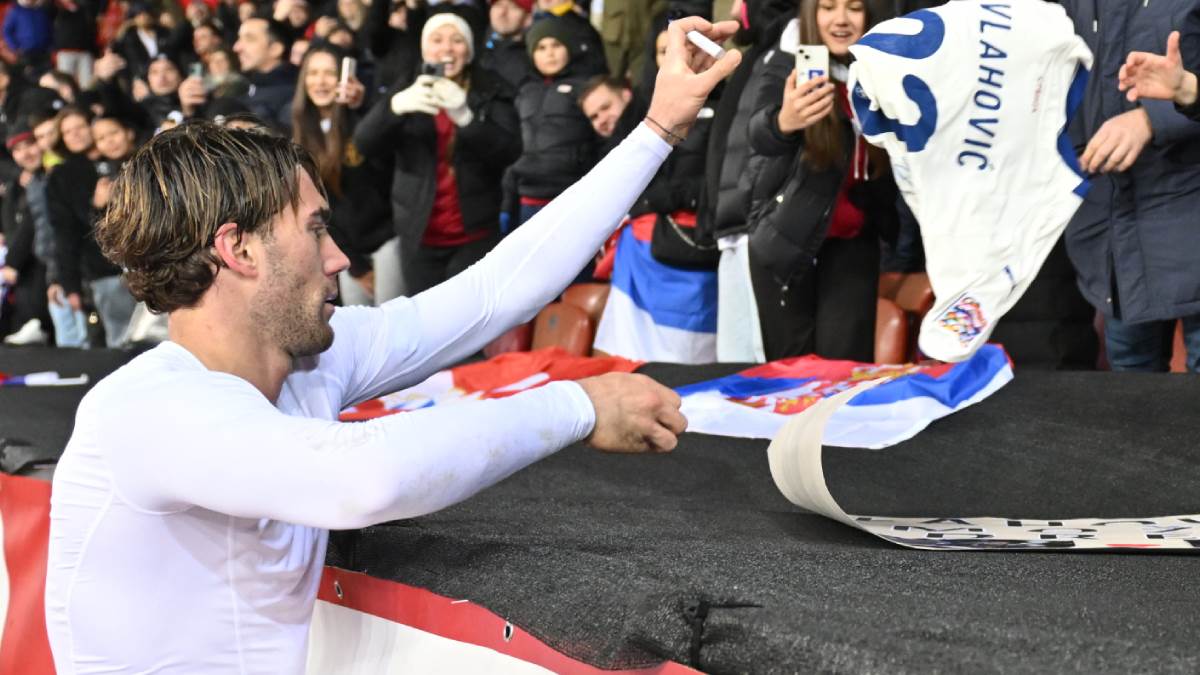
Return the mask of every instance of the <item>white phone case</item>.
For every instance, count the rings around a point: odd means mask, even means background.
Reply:
[[[796,54],[796,68],[798,84],[820,76],[827,76],[829,72],[829,52],[828,47],[821,45],[799,45]]]

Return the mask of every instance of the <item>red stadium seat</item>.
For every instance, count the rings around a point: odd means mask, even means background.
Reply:
[[[879,297],[894,301],[904,278],[906,274],[899,272],[886,272],[880,274],[879,283]]]
[[[1177,373],[1182,373],[1187,372],[1187,358],[1186,347],[1184,342],[1182,321],[1178,321],[1175,328],[1172,353],[1172,357],[1170,363],[1170,372]]]
[[[897,288],[896,293],[893,299],[900,308],[914,316],[918,322],[923,319],[924,315],[931,309],[935,301],[934,294],[927,274],[923,272],[904,275]]]
[[[573,305],[557,302],[546,306],[537,316],[534,323],[532,349],[536,350],[546,347],[557,346],[574,355],[583,356],[590,355],[594,332],[591,322],[584,310]]]
[[[530,322],[516,326],[486,345],[483,350],[485,357],[491,358],[499,354],[510,352],[518,352],[529,351],[532,345],[533,323]]]
[[[562,295],[562,303],[576,306],[583,310],[592,322],[593,331],[596,327],[605,307],[611,286],[607,284],[597,283],[581,283],[571,285]]]
[[[908,361],[908,346],[909,322],[906,313],[894,302],[885,298],[879,298],[877,302],[877,318],[875,334],[875,350],[874,359],[876,363],[891,364],[901,364]]]
[[[907,315],[907,337],[906,342],[908,351],[904,361],[917,361],[919,357],[918,336],[921,322],[936,300],[926,272],[904,274],[897,280],[889,280],[889,283],[894,283],[893,291],[894,295],[889,298]],[[881,276],[881,289],[885,281]]]

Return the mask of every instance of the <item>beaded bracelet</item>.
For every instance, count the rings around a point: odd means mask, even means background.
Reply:
[[[645,120],[663,132],[667,137],[667,142],[673,146],[680,144],[686,139],[684,137],[674,133],[659,123],[646,115]]]

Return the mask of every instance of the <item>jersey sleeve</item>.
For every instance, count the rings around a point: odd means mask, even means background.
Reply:
[[[343,423],[283,414],[246,381],[223,373],[203,372],[169,377],[130,396],[109,396],[102,402],[84,400],[77,421],[77,437],[87,438],[106,459],[116,495],[132,507],[148,513],[172,513],[195,507],[243,518],[267,518],[320,528],[347,529],[430,513],[460,501],[590,433],[595,418],[588,397],[575,382],[560,382],[504,399],[481,401],[391,416],[363,423]]]
[[[322,355],[321,369],[332,369],[342,381],[343,407],[409,385],[474,353],[508,329],[532,319],[537,312],[561,293],[614,231],[670,153],[670,146],[642,124],[593,170],[502,241],[478,263],[453,278],[412,298],[397,298],[378,308],[341,308],[334,314],[335,342],[330,351]]]

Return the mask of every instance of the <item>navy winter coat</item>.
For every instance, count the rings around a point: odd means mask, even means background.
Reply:
[[[1062,0],[1077,29],[1096,56],[1083,104],[1071,126],[1072,140],[1080,153],[1106,120],[1141,106],[1148,114],[1154,136],[1132,167],[1125,172],[1093,175],[1091,189],[1066,231],[1068,251],[1077,272],[1080,288],[1086,299],[1107,315],[1134,323],[1200,314],[1200,170],[1200,163],[1180,161],[1180,151],[1200,141],[1200,125],[1177,112],[1170,101],[1128,102],[1117,87],[1117,72],[1131,50],[1163,53],[1168,34],[1200,18],[1200,0]],[[1185,60],[1195,64],[1192,40],[1184,43]]]

